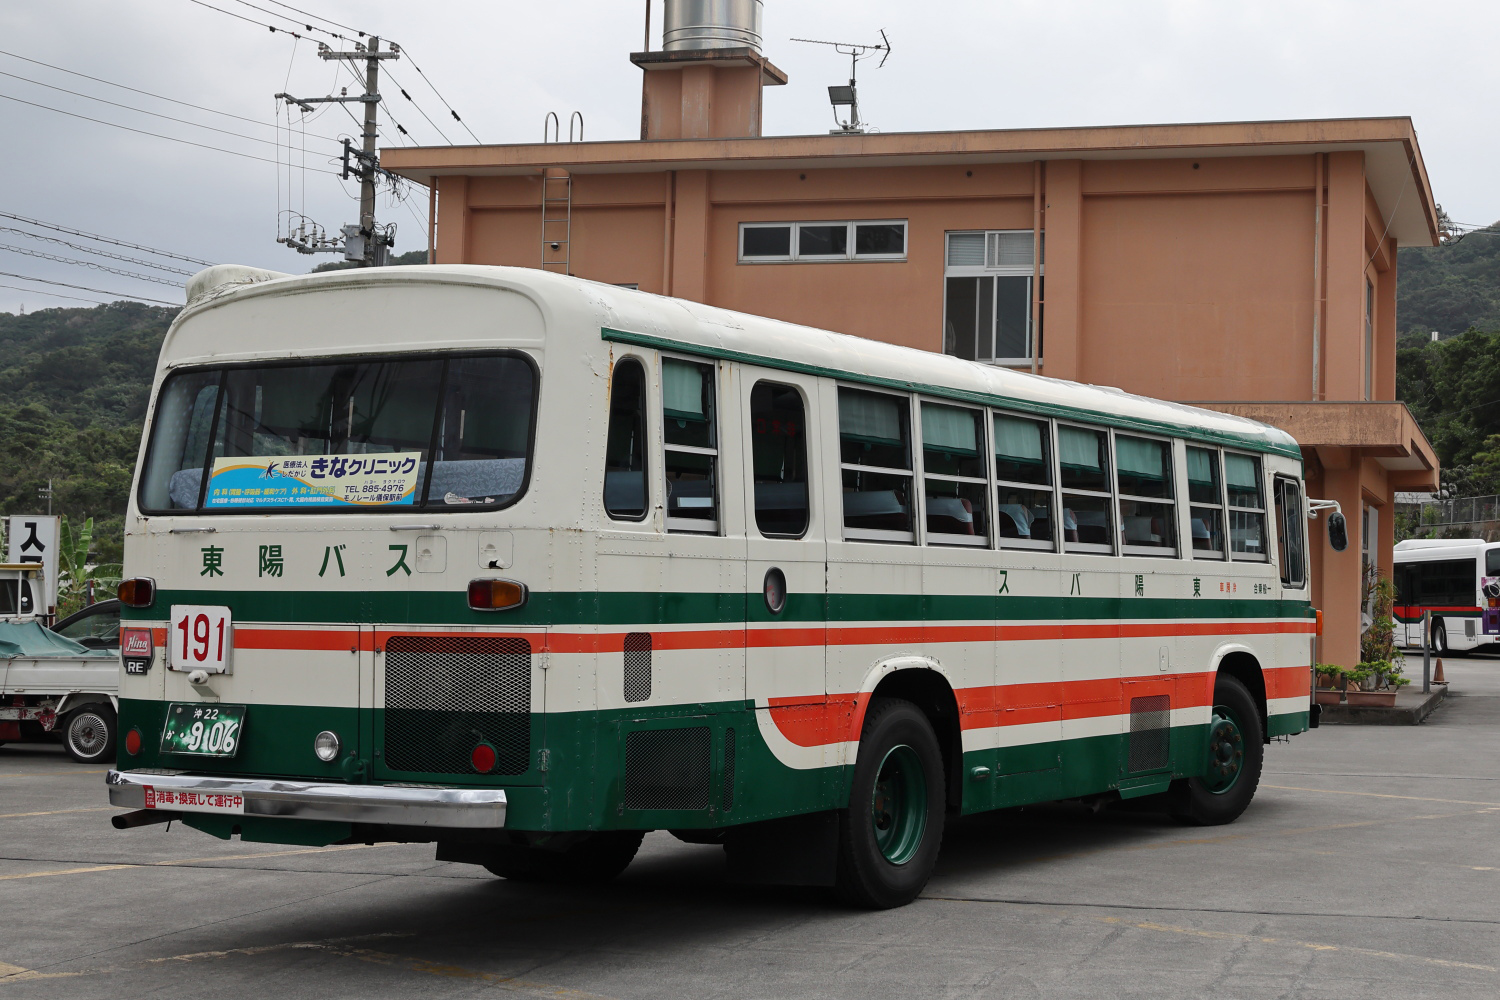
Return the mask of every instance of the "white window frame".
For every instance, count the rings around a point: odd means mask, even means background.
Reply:
[[[1045,232],[1040,241],[1040,249],[1033,243],[1033,255],[1041,253],[1041,261],[1020,265],[988,265],[990,237],[1008,234],[1023,233],[1030,237],[1035,235],[1032,229],[1011,230],[958,230],[944,232],[944,246],[943,331],[947,330],[947,279],[955,278],[1025,277],[1028,281],[1028,293],[1026,301],[1026,356],[1011,358],[980,357],[980,350],[976,343],[976,362],[1005,367],[1031,366],[1037,332],[1036,318],[1033,313],[1036,296],[1035,280],[1045,275]],[[950,259],[950,245],[953,237],[982,235],[986,245],[984,265],[952,265],[948,263]],[[998,296],[991,295],[991,335],[990,352],[994,350],[993,338],[995,311],[998,307]]]
[[[992,511],[991,515],[992,533],[998,548],[1013,550],[1058,551],[1063,541],[1060,511],[1058,477],[1059,472],[1056,454],[1056,435],[1051,419],[1024,413],[993,409],[989,411],[987,433],[991,440],[989,459],[992,483],[991,494]],[[994,430],[994,419],[997,415],[1040,423],[1047,438],[1047,446],[1050,453],[1047,465],[1049,483],[1045,485],[998,479],[998,462],[995,455]],[[1006,488],[1048,493],[1049,499],[1049,522],[1052,527],[1052,541],[1002,537],[999,531],[999,492]]]
[[[720,364],[712,359],[692,356],[662,353],[661,358],[661,370],[656,403],[662,430],[663,452],[661,461],[664,519],[666,530],[671,533],[706,535],[719,535],[723,516],[723,500],[722,477],[724,473],[721,457],[722,429],[722,402],[720,388]],[[714,393],[712,421],[711,425],[716,446],[711,448],[673,444],[666,442],[665,385],[665,364],[669,359],[711,369]],[[713,508],[716,515],[712,520],[671,516],[667,476],[667,455],[671,452],[709,456],[712,462]]]
[[[739,224],[737,258],[739,264],[781,263],[794,262],[806,263],[860,261],[904,261],[908,259],[909,239],[909,223],[907,219],[870,219],[842,220],[837,219],[767,222],[743,222]],[[799,253],[800,230],[803,226],[826,227],[841,225],[848,227],[845,254],[831,254],[803,255]],[[903,235],[903,252],[894,254],[861,254],[856,251],[857,227],[867,225],[900,225]],[[765,256],[747,256],[744,251],[744,234],[748,229],[789,228],[789,251],[787,255]]]
[[[843,427],[841,418],[837,418],[836,430],[839,442],[839,472],[838,487],[840,494],[839,524],[842,538],[846,541],[880,542],[916,545],[921,543],[920,531],[925,517],[925,506],[920,500],[918,493],[921,486],[921,447],[917,436],[919,416],[912,413],[919,400],[912,394],[885,391],[868,385],[838,382],[835,388],[835,403],[837,407],[837,392],[845,389],[904,400],[906,404],[906,416],[911,468],[901,469],[844,462],[842,458]],[[912,528],[907,531],[867,528],[852,528],[847,525],[843,494],[843,475],[845,471],[868,472],[906,478],[911,482],[909,501],[909,521]]]
[[[1230,562],[1271,563],[1270,549],[1274,542],[1270,535],[1272,511],[1272,498],[1267,487],[1267,471],[1263,454],[1221,450],[1221,466],[1223,470],[1226,524],[1225,529],[1225,539]],[[1231,454],[1252,458],[1258,470],[1259,490],[1262,507],[1256,508],[1230,504],[1227,477],[1227,456]],[[1262,522],[1262,550],[1260,554],[1234,552],[1232,517],[1235,512],[1261,515]]]
[[[1216,510],[1220,519],[1223,543],[1222,550],[1199,550],[1194,546],[1188,547],[1189,558],[1200,561],[1226,562],[1232,549],[1227,502],[1227,487],[1224,466],[1223,449],[1200,442],[1188,440],[1184,442],[1185,448],[1196,448],[1214,455],[1217,462],[1216,474],[1219,489],[1217,503],[1192,500],[1190,483],[1184,478],[1182,488],[1188,514],[1187,519],[1188,531],[1192,531],[1192,511],[1194,507]],[[1184,461],[1186,464],[1186,451],[1184,451]]]
[[[1058,521],[1058,537],[1062,553],[1118,556],[1120,547],[1120,526],[1114,470],[1115,452],[1112,427],[1072,421],[1053,421],[1053,459]],[[1101,491],[1065,487],[1061,480],[1059,440],[1063,425],[1104,434],[1106,443],[1106,489]],[[1106,500],[1109,515],[1114,523],[1106,527],[1110,543],[1068,542],[1065,537],[1066,526],[1063,517],[1066,495],[1072,495]]]
[[[993,506],[990,470],[993,462],[985,456],[990,447],[991,432],[988,425],[992,419],[988,408],[969,406],[949,399],[918,397],[914,398],[916,404],[914,445],[922,451],[922,494],[924,526],[928,503],[925,484],[928,479],[973,485],[986,492],[986,505]],[[922,410],[923,405],[928,403],[978,414],[980,423],[978,447],[985,472],[979,477],[963,476],[928,472],[925,467],[925,443]],[[986,535],[962,535],[924,530],[925,544],[979,548],[992,548],[991,537],[994,533],[993,516],[987,516]]]
[[[1181,544],[1177,497],[1175,440],[1131,430],[1120,432],[1112,427],[1110,431],[1111,467],[1111,481],[1115,498],[1115,514],[1121,555],[1156,558],[1177,558],[1181,551]],[[1165,444],[1167,448],[1167,470],[1173,481],[1166,497],[1149,497],[1124,494],[1119,483],[1119,461],[1116,437],[1122,433],[1127,437]],[[1165,505],[1169,508],[1168,522],[1172,527],[1175,542],[1171,547],[1160,546],[1130,545],[1125,538],[1123,516],[1119,503],[1125,500],[1141,503]]]

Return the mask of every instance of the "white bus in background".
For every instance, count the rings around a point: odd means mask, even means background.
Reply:
[[[1500,634],[1500,544],[1473,539],[1413,539],[1400,542],[1394,548],[1394,565],[1396,637],[1399,644],[1421,647],[1424,612],[1432,612],[1432,648],[1435,654],[1461,653],[1494,643]]]

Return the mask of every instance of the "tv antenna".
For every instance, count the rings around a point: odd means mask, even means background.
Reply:
[[[857,65],[859,61],[883,52],[877,69],[883,67],[891,52],[891,46],[884,30],[879,30],[883,42],[876,44],[848,43],[792,37],[791,41],[832,46],[839,53],[851,57],[851,75],[847,86],[828,86],[828,93],[839,128],[830,130],[830,134],[860,134],[867,131],[867,125],[860,119],[857,94]],[[839,107],[849,107],[848,121],[840,120]]]

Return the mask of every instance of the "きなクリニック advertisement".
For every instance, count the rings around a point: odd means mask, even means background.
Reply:
[[[303,507],[380,507],[413,504],[421,460],[419,452],[395,452],[376,455],[219,457],[214,461],[205,504],[206,508]]]

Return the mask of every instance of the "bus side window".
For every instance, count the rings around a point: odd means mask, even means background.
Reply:
[[[646,458],[646,394],[644,368],[636,358],[625,358],[616,364],[612,381],[606,448],[606,466],[604,482],[604,505],[609,518],[625,520],[644,520],[649,504]]]
[[[1306,578],[1305,561],[1305,520],[1300,490],[1295,481],[1278,477],[1275,481],[1275,495],[1277,538],[1281,581],[1284,586],[1298,590],[1305,585]]]
[[[754,501],[756,525],[762,536],[801,537],[807,530],[809,522],[809,487],[805,406],[801,393],[793,386],[762,381],[754,386],[751,395],[751,448],[754,478]]]
[[[665,450],[664,471],[667,499],[667,526],[669,530],[716,533],[718,529],[717,508],[717,452],[714,366],[669,358],[663,360],[662,402]]]
[[[840,425],[840,449],[844,530],[845,538],[878,541],[911,542],[915,540],[913,512],[914,502],[909,406],[907,397],[845,388],[838,389]]]
[[[1264,503],[1260,460],[1255,457],[1225,452],[1224,457],[1228,495],[1231,559],[1263,562],[1268,560]]]

